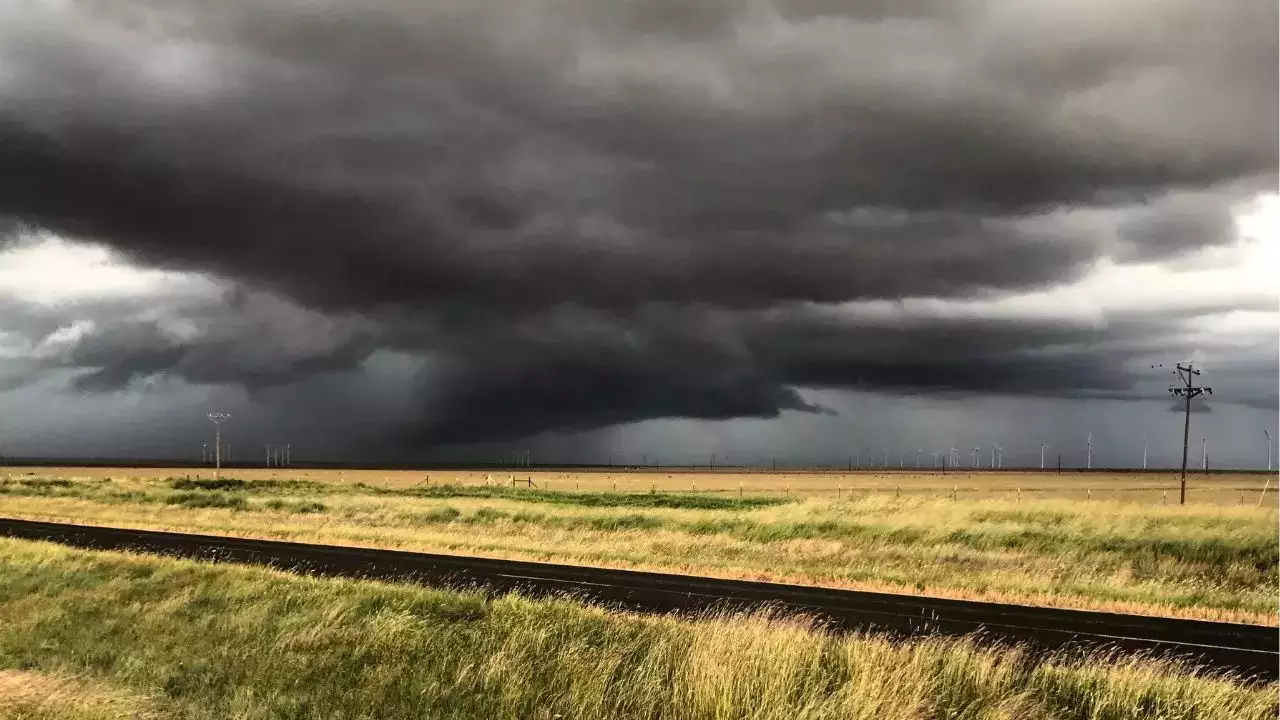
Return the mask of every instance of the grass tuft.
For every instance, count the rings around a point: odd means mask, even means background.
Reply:
[[[244,497],[238,494],[227,493],[219,491],[211,492],[180,492],[171,494],[168,498],[168,504],[189,508],[223,508],[235,510],[243,510],[249,507]]]

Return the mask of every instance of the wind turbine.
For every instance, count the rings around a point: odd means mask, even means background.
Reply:
[[[973,467],[976,469],[980,467],[980,462],[979,457],[980,451],[980,447],[975,447],[972,454],[973,460]]]
[[[1040,445],[1040,469],[1043,470],[1045,469],[1045,452],[1046,444],[1042,442]]]
[[[1001,446],[995,445],[996,455],[996,469],[1002,469],[1003,465],[1003,449]]]
[[[917,448],[917,456],[916,467],[918,470],[921,466],[921,458],[923,450],[922,448]]]
[[[883,448],[883,468],[888,470],[889,466],[889,451],[887,447]]]
[[[996,465],[996,447],[995,443],[991,444],[991,448],[990,469],[995,469]]]
[[[1147,470],[1148,466],[1148,439],[1146,434],[1144,432],[1143,447],[1143,470]]]
[[[1091,469],[1092,465],[1092,433],[1090,432],[1087,437],[1087,469]]]
[[[1202,438],[1202,470],[1207,471],[1207,438]]]

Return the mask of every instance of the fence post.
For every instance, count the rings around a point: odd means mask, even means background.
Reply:
[[[842,496],[842,486],[838,485],[837,490],[837,497],[839,500]]]
[[[954,503],[957,499],[958,491],[958,486],[953,486],[953,501]]]
[[[739,486],[739,495],[742,499],[744,490],[742,481],[740,481]]]
[[[1167,505],[1167,491],[1162,491],[1162,505]]]

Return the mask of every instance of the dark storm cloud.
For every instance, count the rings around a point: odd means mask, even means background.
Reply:
[[[1118,229],[1119,238],[1122,244],[1116,255],[1120,260],[1155,261],[1167,260],[1189,252],[1208,247],[1230,245],[1235,239],[1235,228],[1230,206],[1230,198],[1205,193],[1197,195],[1185,194],[1155,202],[1124,220]]]
[[[1215,5],[1179,0],[1127,3],[841,2],[814,0],[769,6],[721,2],[399,2],[289,4],[235,0],[228,2],[105,2],[0,9],[0,218],[110,245],[140,264],[208,272],[305,305],[275,316],[276,299],[182,318],[197,328],[181,333],[153,318],[97,326],[57,360],[83,370],[79,389],[117,389],[149,375],[171,374],[195,383],[285,384],[313,373],[355,368],[378,347],[418,352],[437,361],[423,379],[421,435],[449,441],[667,417],[770,417],[783,410],[819,411],[794,389],[865,383],[890,388],[1037,393],[1122,392],[1126,376],[1114,371],[1138,352],[1087,348],[1121,334],[1035,321],[902,323],[824,322],[792,309],[799,304],[1016,291],[1074,280],[1105,254],[1120,262],[1161,260],[1222,243],[1242,180],[1274,182],[1276,7],[1261,0]],[[1112,239],[1063,211],[1114,210]],[[1173,328],[1159,320],[1129,328],[1152,343]]]
[[[756,313],[684,306],[648,306],[623,318],[581,309],[550,311],[494,333],[471,333],[442,344],[448,361],[429,372],[420,387],[426,411],[408,430],[408,442],[448,443],[468,438],[513,438],[544,430],[580,430],[661,417],[719,418],[775,417],[783,411],[828,412],[794,389],[843,388],[952,395],[1017,394],[1051,397],[1164,398],[1163,375],[1150,370],[1146,359],[1185,351],[1173,337],[1186,319],[1223,310],[1213,304],[1168,311],[1121,313],[1104,324],[1011,317],[879,317],[853,312],[816,311],[810,306],[793,306]],[[1243,374],[1240,368],[1223,368],[1228,387]],[[1270,307],[1268,298],[1233,305]]]
[[[163,374],[195,384],[237,384],[251,390],[294,383],[313,375],[356,369],[378,346],[382,327],[356,315],[321,315],[274,296],[236,288],[214,295],[156,295],[143,300],[134,299],[42,305],[0,297],[0,310],[5,317],[4,330],[21,341],[26,351],[17,359],[7,362],[6,383],[10,388],[37,380],[51,370],[72,370],[72,389],[91,392],[119,391],[137,387],[135,382]]]
[[[1029,24],[1015,35],[1003,27],[999,5],[967,4],[933,19],[925,6],[890,23],[819,7],[790,21],[720,5],[630,4],[617,14],[595,5],[553,2],[518,10],[495,4],[165,4],[149,30],[128,13],[140,4],[100,4],[62,36],[35,35],[18,21],[5,39],[18,71],[7,89],[0,164],[13,169],[0,189],[0,210],[77,235],[106,239],[149,263],[179,264],[277,285],[310,301],[552,305],[561,302],[632,305],[646,300],[709,301],[768,306],[780,299],[834,300],[1012,288],[1072,277],[1095,250],[1070,239],[1030,236],[997,216],[1090,200],[1100,193],[1140,193],[1188,184],[1195,188],[1273,169],[1274,38],[1254,25],[1269,14],[1265,3],[1239,3],[1211,15],[1185,3],[1155,3],[1142,21],[1077,15],[1091,55],[1064,29]],[[892,232],[841,219],[871,209],[901,214]],[[135,48],[114,50],[83,27],[118,27]],[[1178,54],[1178,36],[1145,40],[1151,25],[1179,34],[1199,52]],[[720,27],[695,43],[660,28]],[[1213,115],[1189,112],[1182,101],[1221,102]],[[1155,96],[1131,97],[1161,77]],[[1023,35],[1041,39],[1034,56]],[[920,273],[900,267],[921,259]]]

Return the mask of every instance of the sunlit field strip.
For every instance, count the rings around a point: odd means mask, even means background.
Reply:
[[[566,492],[477,486],[397,488],[303,481],[225,479],[221,485],[188,479],[63,480],[25,477],[0,483],[0,515],[47,520],[620,567],[1034,604],[1269,624],[1275,624],[1276,512],[1268,508],[1197,505],[1156,507],[1103,501],[942,499],[881,493],[841,499],[658,493]]]

